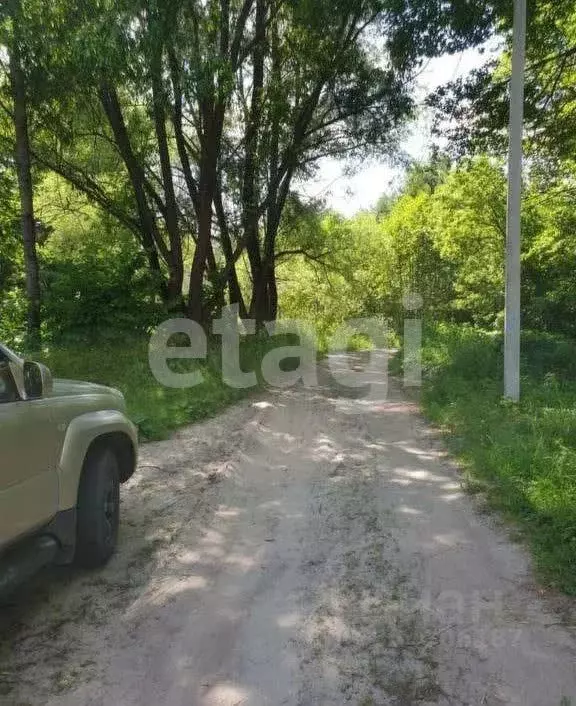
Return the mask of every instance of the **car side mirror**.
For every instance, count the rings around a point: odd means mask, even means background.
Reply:
[[[47,367],[35,362],[27,361],[23,365],[24,390],[27,400],[31,400],[40,399],[51,393],[53,385],[51,373]]]

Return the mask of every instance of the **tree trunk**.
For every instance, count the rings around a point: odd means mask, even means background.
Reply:
[[[254,46],[253,55],[253,75],[250,113],[245,132],[245,155],[242,186],[242,222],[247,251],[253,279],[253,293],[250,313],[257,320],[257,326],[262,326],[263,320],[259,315],[264,310],[265,284],[265,269],[260,250],[259,233],[259,191],[257,183],[257,164],[258,138],[262,120],[262,96],[264,80],[264,63],[266,36],[266,0],[257,0],[256,9]]]
[[[199,120],[201,127],[198,135],[200,144],[200,160],[198,192],[198,235],[191,272],[188,307],[189,317],[206,327],[208,323],[208,313],[205,309],[203,295],[204,274],[206,270],[207,260],[212,250],[212,206],[217,187],[217,180],[225,113],[228,99],[228,88],[222,71],[214,90],[210,89],[200,101]],[[221,0],[219,53],[221,62],[230,61],[230,5],[229,0]]]
[[[198,225],[198,236],[191,269],[188,299],[188,314],[191,319],[203,325],[206,323],[207,313],[204,306],[203,295],[204,276],[211,242],[212,212],[212,199],[213,193],[209,185],[208,175],[205,175],[200,181]]]
[[[193,175],[189,156],[183,129],[183,98],[180,74],[181,69],[173,48],[168,48],[168,55],[171,79],[174,98],[172,117],[174,132],[179,158],[190,198],[196,214],[197,220],[199,216],[199,200],[198,187],[195,179]]]
[[[169,250],[166,246],[158,229],[146,197],[144,172],[133,151],[115,88],[104,82],[100,88],[100,99],[114,136],[117,148],[123,160],[128,173],[134,194],[140,223],[143,245],[154,273],[160,272],[158,257],[159,252],[170,271],[172,263]],[[167,286],[163,277],[159,284],[160,292],[164,301],[168,303],[173,300],[176,293]],[[171,277],[172,287],[174,287],[175,278]]]
[[[222,199],[222,186],[219,184],[216,189],[214,201],[219,227],[222,250],[225,258],[227,275],[223,279],[222,285],[223,289],[228,283],[229,299],[231,305],[238,305],[240,318],[244,319],[248,319],[248,314],[240,286],[235,265],[233,249],[223,204]]]
[[[296,121],[291,142],[285,149],[282,160],[279,153],[279,126],[278,117],[274,114],[270,134],[268,192],[265,200],[266,206],[266,229],[260,267],[253,268],[254,291],[251,306],[251,313],[256,319],[257,328],[261,328],[264,322],[276,319],[278,305],[275,266],[275,255],[276,241],[282,214],[289,192],[297,161],[297,156],[318,103],[325,80],[321,79],[307,98]],[[272,72],[275,84],[280,84],[280,57],[278,53],[277,38],[273,31],[272,36]]]
[[[223,105],[216,108],[211,100],[205,100],[202,107],[204,131],[201,148],[200,170],[198,202],[198,234],[191,271],[190,280],[188,306],[188,313],[190,318],[203,325],[207,323],[207,313],[204,308],[203,295],[204,276],[211,247],[212,225],[212,206],[217,180],[217,165],[222,127]]]
[[[274,265],[270,272],[269,277],[268,290],[269,288],[269,315],[271,321],[276,321],[278,316],[278,296],[276,274],[276,269]]]
[[[14,0],[12,17],[13,31],[13,42],[9,57],[11,85],[14,108],[14,123],[16,140],[15,159],[17,168],[20,200],[26,285],[26,290],[28,301],[27,330],[30,346],[35,347],[41,344],[41,298],[39,268],[36,243],[36,233],[33,202],[33,186],[32,181],[25,78],[22,66],[20,30],[21,9],[19,0]]]
[[[168,306],[173,309],[178,309],[182,307],[182,291],[184,268],[178,210],[173,180],[166,128],[166,106],[165,95],[162,83],[162,53],[160,49],[152,59],[151,64],[153,103],[153,108],[155,128],[158,144],[166,211],[165,220],[170,246],[170,275],[168,285],[168,292],[171,299]]]
[[[256,326],[257,330],[262,330],[266,322],[271,321],[275,319],[275,304],[273,307],[273,296],[276,292],[275,283],[275,272],[274,263],[263,258],[261,267],[257,274],[257,278],[253,283],[253,294],[250,307],[251,315],[256,321]]]
[[[281,216],[288,196],[294,169],[289,168],[279,185],[277,180],[271,180],[269,188],[266,226],[264,241],[263,255],[260,268],[253,279],[254,285],[251,312],[256,321],[257,328],[262,328],[265,321],[273,321],[277,318],[278,300],[276,278],[276,240],[280,224]],[[272,155],[271,166],[271,171],[276,169],[276,159]]]

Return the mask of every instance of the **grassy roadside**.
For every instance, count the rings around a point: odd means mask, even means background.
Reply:
[[[175,389],[162,386],[153,376],[148,363],[148,339],[128,339],[121,342],[103,342],[93,345],[78,344],[50,346],[30,357],[47,365],[55,377],[90,381],[118,388],[125,394],[129,415],[134,422],[138,424],[143,441],[165,438],[173,431],[184,424],[198,421],[213,415],[228,405],[254,392],[254,388],[236,389],[228,386],[223,382],[220,370],[221,364],[221,353],[217,341],[211,342],[206,360],[180,361],[170,364],[186,371],[197,370],[203,374],[203,381],[200,385],[187,389]],[[279,345],[279,337],[249,336],[242,341],[240,352],[242,370],[260,372],[262,359],[272,347]]]
[[[491,506],[515,523],[531,549],[537,573],[542,582],[576,596],[576,343],[536,334],[525,334],[523,341],[522,400],[518,406],[502,401],[502,342],[500,337],[466,327],[439,326],[425,332],[423,346],[423,377],[422,404],[426,415],[445,430],[449,448],[462,463],[472,492],[484,492]]]
[[[169,367],[178,372],[200,371],[203,377],[203,383],[188,389],[176,389],[163,386],[153,377],[148,360],[149,338],[128,336],[100,340],[96,337],[92,343],[61,343],[45,346],[41,352],[27,354],[26,358],[41,362],[48,366],[55,377],[89,381],[117,388],[123,392],[126,398],[129,416],[139,427],[141,438],[148,441],[162,439],[181,426],[202,420],[215,414],[228,405],[252,394],[263,386],[261,370],[262,360],[269,351],[280,346],[299,346],[300,340],[293,334],[279,332],[272,337],[264,333],[242,337],[240,345],[240,365],[244,372],[255,372],[259,381],[256,388],[238,389],[229,386],[222,381],[220,336],[209,340],[206,360],[169,361]],[[351,339],[349,350],[364,350],[368,341],[360,335]],[[299,358],[285,358],[281,364],[283,370],[293,370],[299,363]],[[326,355],[325,344],[321,342],[317,355],[320,359]]]

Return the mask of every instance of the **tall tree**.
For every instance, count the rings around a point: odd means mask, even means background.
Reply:
[[[28,302],[27,331],[30,345],[37,346],[41,339],[41,296],[39,267],[36,243],[36,227],[34,213],[33,187],[31,167],[31,159],[28,126],[28,107],[26,77],[23,62],[23,24],[24,20],[20,0],[10,0],[11,40],[9,47],[9,64],[15,143],[15,151],[14,155],[17,171],[21,210],[22,235],[27,296]]]
[[[573,2],[562,0],[552,3],[529,0],[528,5],[526,85],[525,96],[525,147],[532,159],[545,160],[549,167],[559,160],[576,158],[576,9]],[[444,137],[448,136],[452,151],[459,155],[486,150],[504,154],[507,146],[507,132],[509,112],[508,86],[511,72],[512,4],[494,1],[496,22],[495,30],[503,40],[504,47],[482,67],[464,78],[441,87],[428,99],[436,112],[436,128]]]
[[[296,182],[310,178],[322,157],[358,158],[392,152],[412,110],[411,83],[424,57],[458,49],[483,39],[493,18],[480,0],[453,0],[449,3],[415,0],[295,0],[128,0],[118,3],[26,0],[34,11],[33,62],[38,71],[34,94],[36,108],[32,152],[38,163],[58,173],[133,232],[140,243],[166,303],[181,308],[198,321],[206,322],[228,288],[228,297],[261,323],[276,316],[278,306],[276,281],[277,239],[284,210]],[[246,307],[235,267],[246,251],[250,265],[252,291]],[[187,293],[182,292],[186,266],[191,267]]]
[[[277,299],[275,269],[277,236],[284,208],[295,181],[309,178],[323,157],[356,158],[393,153],[400,136],[400,128],[412,114],[411,88],[415,72],[424,57],[455,50],[485,37],[491,18],[479,2],[454,2],[441,7],[436,3],[390,3],[385,0],[343,0],[338,3],[306,0],[289,4],[260,0],[256,7],[248,79],[243,71],[237,76],[238,114],[245,127],[241,145],[232,148],[233,153],[241,150],[244,156],[238,180],[240,195],[228,198],[228,203],[242,203],[242,230],[250,264],[253,287],[250,313],[260,322],[276,317]]]

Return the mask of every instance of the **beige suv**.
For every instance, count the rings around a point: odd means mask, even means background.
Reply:
[[[126,415],[125,402],[121,393],[113,389],[88,383],[52,379],[48,368],[22,359],[0,344],[0,595],[4,595],[42,566],[50,562],[68,563],[74,560],[85,566],[97,566],[106,562],[115,550],[119,524],[119,486],[134,474],[137,457],[137,431]]]

